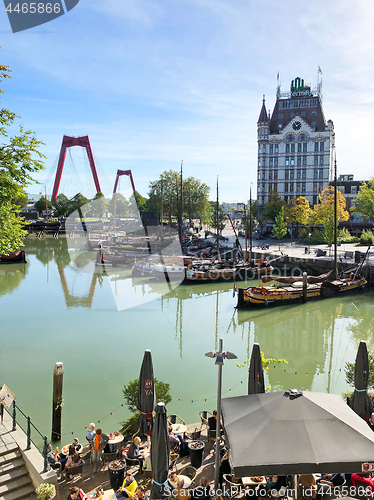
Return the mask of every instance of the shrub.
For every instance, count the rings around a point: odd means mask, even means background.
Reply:
[[[374,244],[374,235],[372,231],[368,230],[363,230],[363,231],[360,238],[360,244],[365,245],[370,245]]]
[[[320,244],[324,243],[324,239],[322,231],[318,229],[314,229],[309,238],[308,234],[310,233],[310,230],[303,228],[300,233],[299,240],[301,243],[310,244]]]
[[[37,487],[35,491],[36,491],[38,500],[49,500],[56,492],[56,490],[55,485],[48,483],[42,483]]]
[[[356,239],[352,236],[347,228],[343,228],[343,229],[337,231],[337,240],[343,243],[353,243],[355,240]]]

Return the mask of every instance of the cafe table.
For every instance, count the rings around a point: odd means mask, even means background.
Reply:
[[[174,476],[178,479],[183,479],[184,481],[183,489],[188,489],[191,485],[191,480],[188,476],[182,475],[176,475],[178,476]],[[173,488],[176,488],[177,486],[177,482],[179,481],[173,481],[173,480],[169,478],[169,482]]]
[[[116,500],[116,495],[114,490],[112,489],[104,491],[104,494],[101,500]]]
[[[121,449],[121,444],[122,444],[124,440],[124,436],[121,434],[117,435],[119,436],[115,436],[109,437],[109,439],[108,444],[111,452],[113,453]]]
[[[187,430],[187,426],[183,424],[172,424],[172,433],[175,434],[184,434]]]
[[[262,486],[266,484],[266,480],[264,476],[263,479],[263,480],[259,482],[257,481],[253,481],[253,477],[243,477],[241,478],[243,486],[254,487],[261,485],[263,485]]]

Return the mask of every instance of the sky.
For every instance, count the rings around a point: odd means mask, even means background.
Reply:
[[[159,0],[80,0],[77,6],[66,14],[44,25],[13,34],[4,8],[0,4],[0,61],[12,69],[12,79],[1,82],[2,94],[1,105],[19,114],[26,129],[34,130],[44,145],[41,149],[45,156],[45,170],[36,177],[43,185],[29,187],[27,192],[51,191],[54,173],[63,135],[79,136],[88,135],[99,166],[99,176],[109,196],[117,169],[131,169],[137,191],[147,197],[150,181],[156,180],[164,170],[179,170],[182,158],[184,175],[197,177],[211,188],[210,198],[214,200],[217,175],[221,202],[240,202],[249,199],[249,187],[256,194],[257,142],[257,122],[264,94],[268,110],[274,107],[278,70],[283,91],[289,90],[291,80],[299,76],[315,88],[319,66],[322,71],[324,112],[326,120],[334,120],[339,174],[353,173],[356,179],[368,179],[373,175],[372,160],[368,144],[374,121],[374,64],[374,5],[366,0],[337,0],[306,2],[293,0],[260,2],[252,0]],[[85,184],[87,175],[80,148],[72,148],[74,163]],[[64,189],[64,172],[60,189]]]

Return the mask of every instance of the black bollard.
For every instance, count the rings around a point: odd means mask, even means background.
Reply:
[[[64,374],[63,363],[61,362],[56,362],[53,373],[53,397],[52,420],[52,429],[51,440],[53,441],[60,440],[61,436],[61,427],[62,405],[63,372]]]

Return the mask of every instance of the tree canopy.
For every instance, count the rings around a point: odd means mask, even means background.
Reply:
[[[361,185],[355,200],[355,204],[350,210],[356,214],[360,214],[368,219],[370,222],[374,223],[374,178],[367,182],[363,181]]]
[[[69,213],[69,199],[62,193],[60,193],[57,197],[53,204],[53,206],[59,218]]]
[[[264,209],[261,215],[261,219],[264,221],[270,221],[274,222],[276,217],[279,213],[282,207],[287,203],[281,198],[277,192],[271,191],[269,194],[269,198],[267,203],[265,204]]]
[[[114,193],[109,203],[109,210],[113,216],[116,215],[116,217],[124,217],[128,215],[129,211],[129,203],[127,199],[120,193]]]
[[[25,188],[32,183],[37,181],[31,176],[43,168],[42,160],[44,156],[40,153],[39,148],[43,143],[37,140],[35,133],[19,125],[19,131],[17,135],[9,136],[9,127],[14,126],[20,116],[3,107],[0,111],[0,136],[4,138],[4,142],[0,143],[0,254],[6,254],[17,249],[23,245],[22,238],[27,234],[23,229],[24,221],[22,217],[17,217],[20,207],[17,203]],[[0,82],[10,77],[8,67],[0,64]],[[4,92],[0,88],[0,94]]]
[[[288,204],[285,208],[285,217],[289,218],[290,222],[294,222],[298,225],[299,224],[305,225],[308,224],[312,211],[310,207],[309,201],[303,196],[298,196],[300,197],[295,197],[290,200]]]
[[[108,211],[109,207],[109,203],[102,192],[97,192],[94,197],[90,205],[89,211],[93,214],[92,215],[101,217]]]
[[[52,207],[52,205],[50,201],[43,195],[42,195],[37,202],[35,202],[34,206],[38,213],[41,213],[47,209],[47,207],[49,211]]]
[[[275,222],[272,231],[275,238],[279,240],[284,237],[287,233],[287,224],[285,220],[284,211],[284,207],[282,206],[278,215],[275,216]]]
[[[334,210],[334,194],[335,190],[334,186],[329,186],[325,188],[319,196],[319,204],[315,205],[311,215],[311,222],[314,224],[321,224],[325,220],[329,218],[329,212]],[[345,221],[349,219],[349,214],[346,208],[346,200],[343,194],[337,189],[337,221]]]

